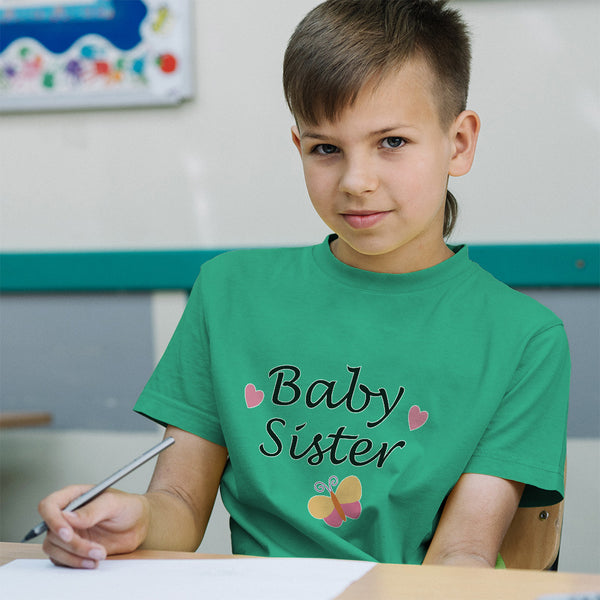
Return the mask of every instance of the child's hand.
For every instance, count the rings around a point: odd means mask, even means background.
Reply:
[[[108,490],[83,507],[74,512],[65,512],[61,509],[92,486],[74,485],[55,492],[41,501],[38,508],[41,516],[48,526],[48,531],[42,548],[54,564],[78,568],[95,568],[108,554],[125,553],[135,550],[143,541],[147,533],[149,518],[149,508],[147,499],[142,495],[129,494],[115,490]]]

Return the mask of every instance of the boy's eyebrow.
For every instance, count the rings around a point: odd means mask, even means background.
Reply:
[[[415,129],[415,127],[410,125],[402,124],[397,124],[397,125],[386,127],[382,129],[373,131],[368,134],[369,137],[384,135],[392,131],[400,129]],[[301,139],[307,138],[318,139],[326,138],[330,136],[316,132],[311,131],[307,131],[300,134]]]

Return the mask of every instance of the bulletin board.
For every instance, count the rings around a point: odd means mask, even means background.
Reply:
[[[178,103],[192,96],[191,17],[191,1],[182,0],[1,0],[0,5],[0,111],[43,110],[134,106]]]

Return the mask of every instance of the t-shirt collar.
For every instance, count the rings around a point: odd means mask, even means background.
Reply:
[[[341,283],[365,290],[404,293],[439,285],[449,280],[466,275],[470,270],[472,264],[468,256],[468,249],[466,245],[448,245],[455,255],[438,264],[423,270],[402,274],[381,273],[363,270],[348,265],[337,259],[331,250],[330,243],[337,238],[336,234],[331,234],[320,244],[313,248],[313,257],[318,266],[325,274]]]

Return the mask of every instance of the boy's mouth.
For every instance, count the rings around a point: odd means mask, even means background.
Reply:
[[[356,212],[350,212],[342,213],[342,216],[349,226],[354,229],[365,229],[373,226],[377,224],[385,218],[389,211],[358,211]]]

